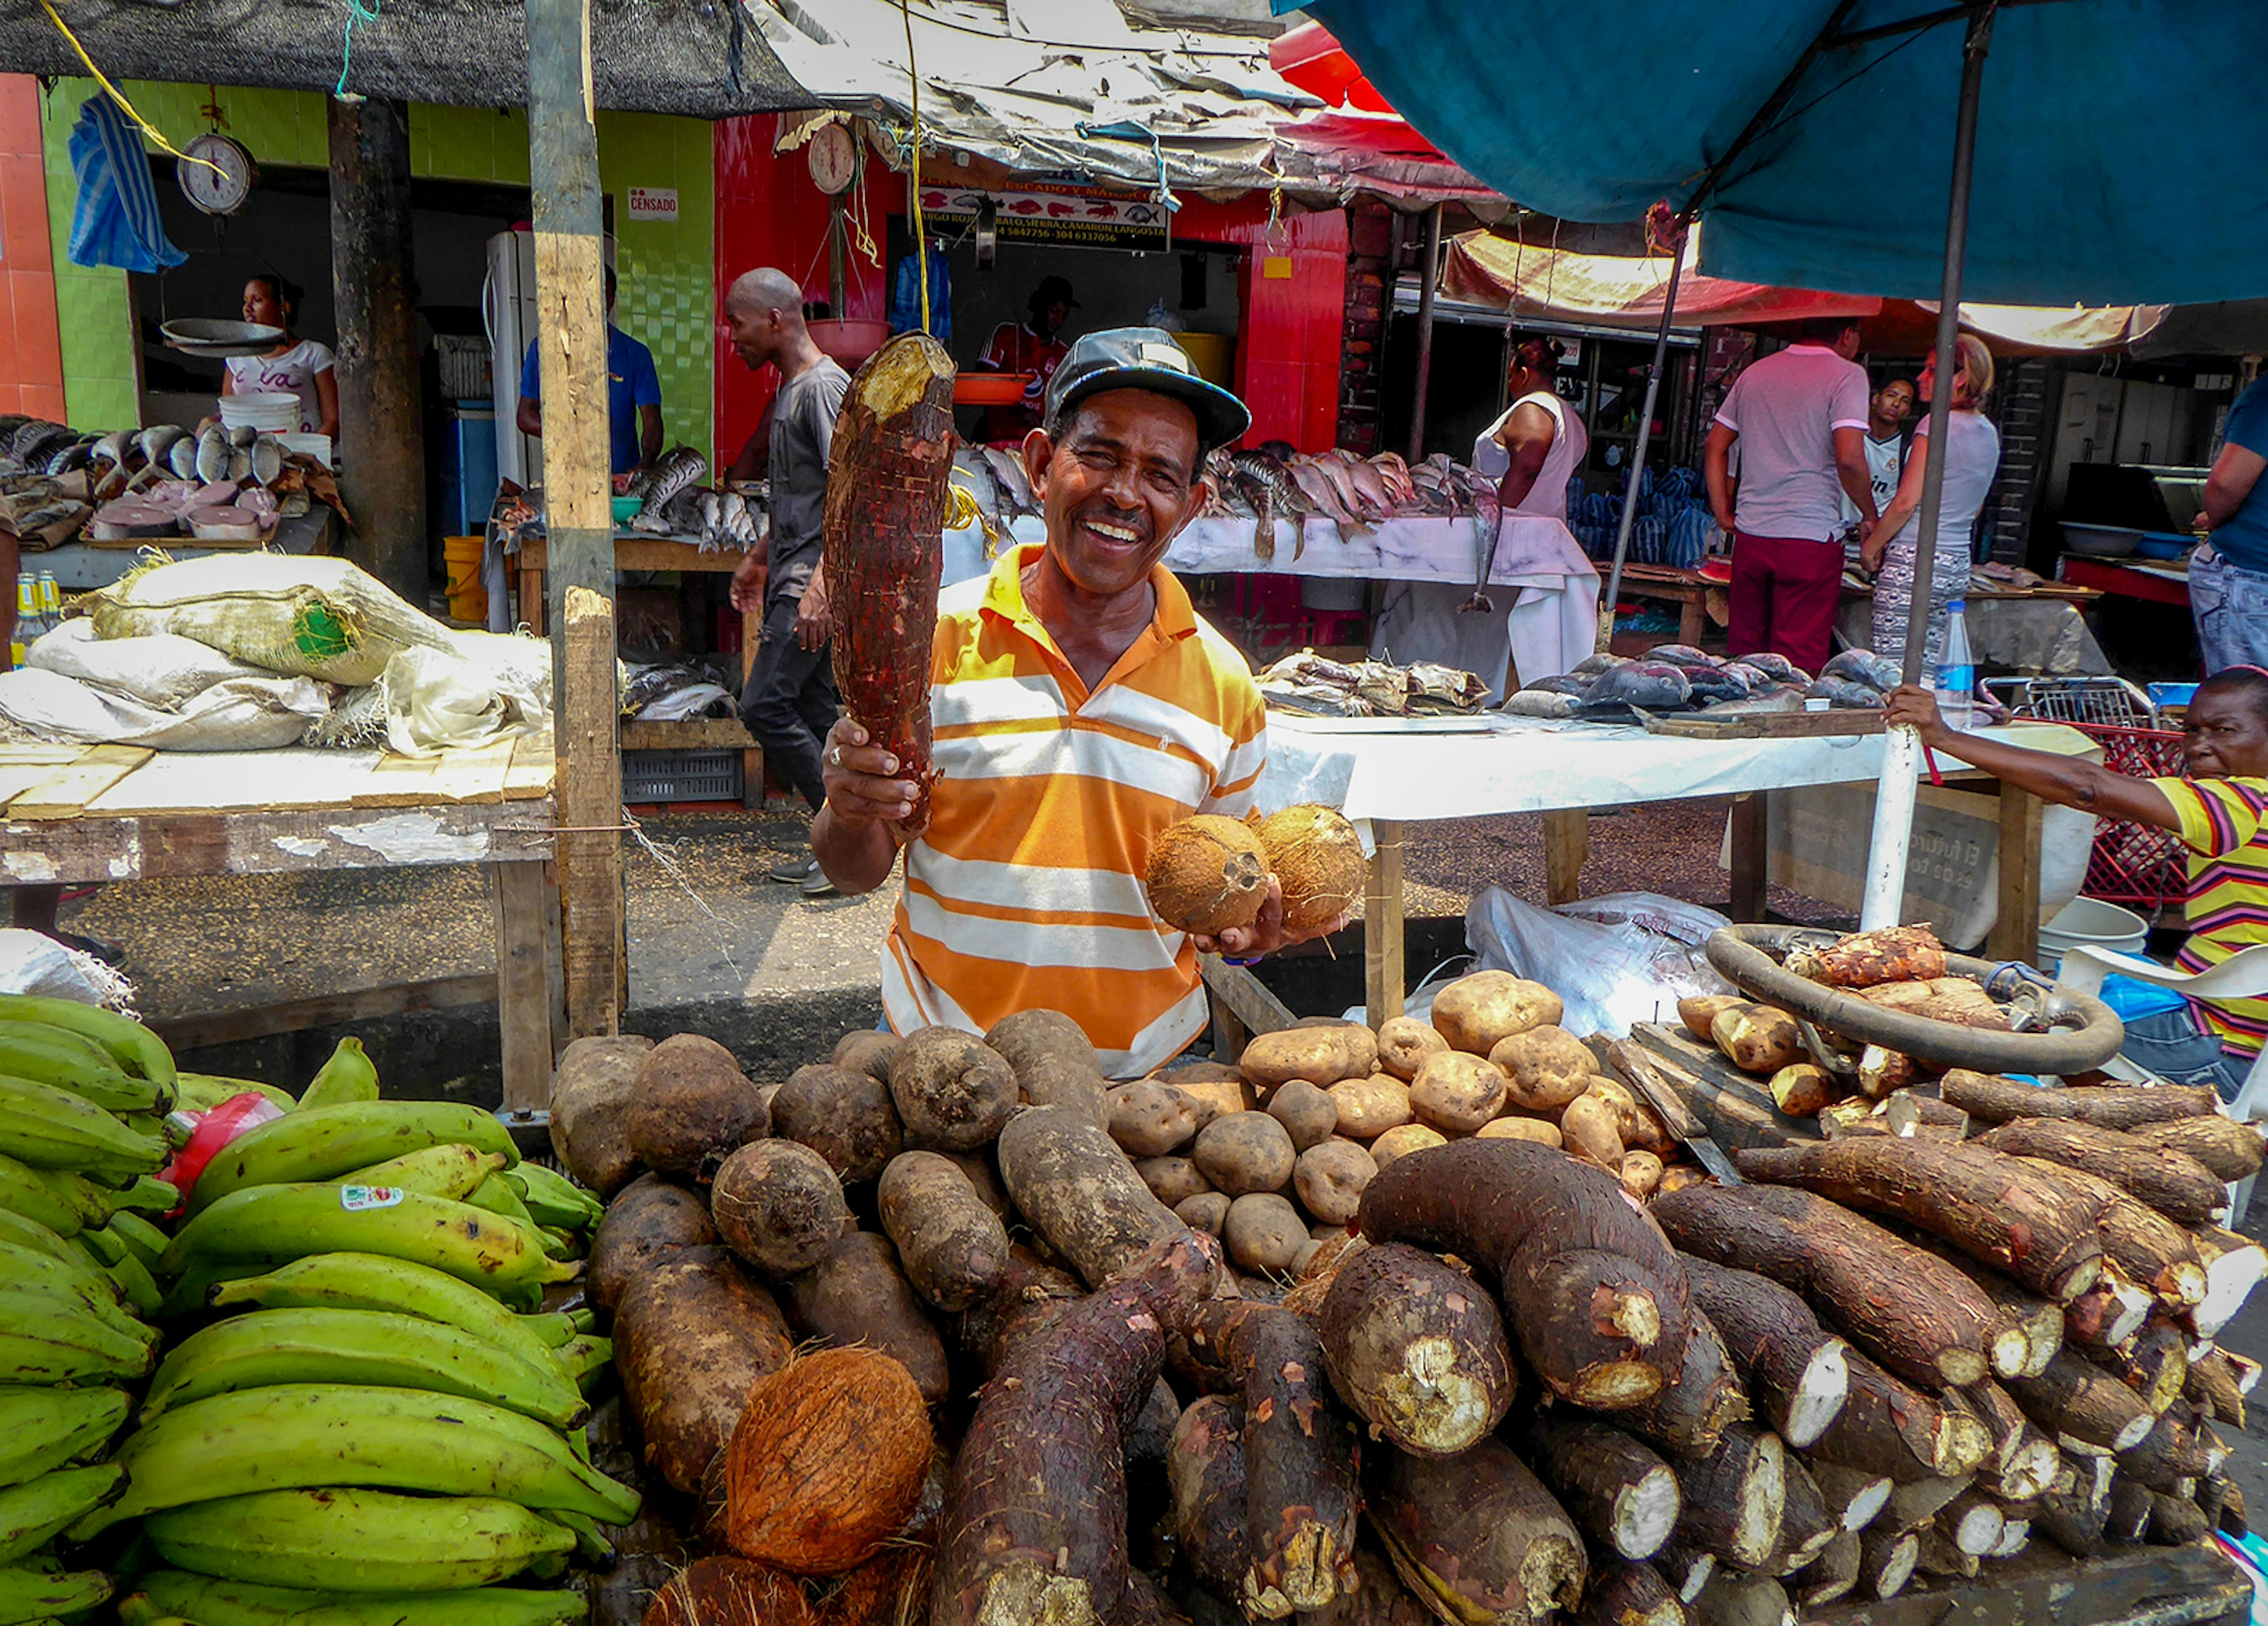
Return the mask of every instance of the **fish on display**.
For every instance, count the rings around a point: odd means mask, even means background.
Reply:
[[[662,518],[662,511],[685,489],[699,484],[709,470],[706,458],[691,447],[680,445],[663,455],[651,468],[652,478],[646,489],[638,519]],[[656,527],[650,525],[638,527],[650,530]]]
[[[1020,457],[999,448],[983,447],[984,464],[992,475],[1000,498],[1002,517],[1009,519],[1038,511],[1039,504],[1033,492]]]
[[[1883,693],[1867,684],[1837,675],[1823,675],[1813,682],[1804,692],[1808,698],[1828,700],[1836,709],[1882,709]]]
[[[210,484],[230,477],[231,447],[225,430],[216,424],[208,427],[197,438],[192,465],[195,477],[202,482]]]
[[[1716,658],[1694,646],[1674,644],[1655,646],[1646,651],[1643,658],[1649,661],[1670,664],[1684,667],[1712,667],[1720,664]]]
[[[171,444],[166,457],[166,466],[176,479],[192,481],[196,480],[200,440],[185,434]]]
[[[273,484],[281,475],[284,468],[284,455],[282,445],[274,436],[261,435],[253,441],[247,454],[249,477],[263,487]]]
[[[1818,674],[1822,679],[1839,679],[1861,684],[1884,694],[1904,681],[1900,664],[1866,650],[1852,649],[1843,651],[1829,660]]]
[[[1812,674],[1794,666],[1786,657],[1774,652],[1759,651],[1739,657],[1741,661],[1764,673],[1769,677],[1779,681],[1805,685],[1810,683]]]
[[[1499,709],[1510,715],[1543,718],[1561,718],[1572,717],[1582,711],[1584,702],[1575,695],[1531,687],[1508,696]]]
[[[703,553],[718,551],[722,544],[722,517],[723,499],[720,494],[712,490],[704,490],[700,495],[698,505],[698,547]]]
[[[1746,658],[1741,660],[1727,662],[1723,669],[1743,682],[1752,693],[1772,682],[1783,681],[1776,678]]]
[[[1620,666],[1630,664],[1628,658],[1602,651],[1586,657],[1572,667],[1569,675],[1582,678],[1593,677]]]
[[[1567,695],[1580,696],[1588,688],[1588,677],[1572,673],[1543,678],[1522,687],[1521,693],[1540,691]]]
[[[1800,712],[1805,710],[1803,694],[1789,686],[1772,684],[1761,692],[1745,698],[1719,702],[1705,708],[1701,715],[1714,718],[1727,718]]]
[[[94,461],[108,465],[122,465],[124,461],[128,448],[133,438],[133,430],[114,430],[98,438],[92,446],[92,457]]]
[[[143,430],[136,439],[144,463],[166,467],[168,452],[174,445],[188,437],[188,431],[178,425],[159,423]]]
[[[1583,694],[1587,703],[1620,703],[1652,710],[1676,710],[1689,705],[1693,692],[1685,670],[1668,663],[1634,661],[1602,673],[1592,681]]]
[[[1748,686],[1722,668],[1712,664],[1705,666],[1694,666],[1678,667],[1687,675],[1692,702],[1697,704],[1746,699],[1749,692]]]
[[[57,476],[85,466],[91,460],[93,440],[90,438],[71,440],[51,445],[40,464],[40,472],[50,476]]]

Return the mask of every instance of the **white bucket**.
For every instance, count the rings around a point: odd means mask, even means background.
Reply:
[[[2105,901],[2080,895],[2074,898],[2039,931],[2039,967],[2051,975],[2057,972],[2066,951],[2081,945],[2094,945],[2116,953],[2141,955],[2146,941],[2147,923],[2131,910]]]

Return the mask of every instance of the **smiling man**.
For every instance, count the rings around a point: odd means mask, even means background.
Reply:
[[[1160,563],[1171,540],[1200,505],[1203,455],[1242,436],[1250,416],[1235,396],[1201,379],[1165,331],[1132,327],[1083,336],[1049,381],[1043,426],[1027,436],[1021,456],[1045,511],[1046,541],[1006,550],[989,576],[945,591],[932,656],[937,782],[929,828],[906,846],[906,884],[883,955],[883,1000],[891,1027],[902,1033],[937,1023],[982,1033],[1004,1015],[1035,1006],[1059,1009],[1081,1024],[1114,1076],[1139,1076],[1182,1049],[1206,1019],[1195,957],[1202,948],[1248,956],[1287,942],[1276,892],[1253,928],[1202,940],[1167,929],[1151,916],[1141,879],[1152,840],[1168,825],[1196,812],[1245,814],[1265,757],[1264,707],[1242,657],[1194,613],[1186,592]],[[825,760],[826,804],[814,825],[814,849],[826,873],[844,894],[872,890],[889,876],[914,788],[848,717],[830,732]]]

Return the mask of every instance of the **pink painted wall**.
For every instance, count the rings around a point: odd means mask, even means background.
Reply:
[[[0,413],[21,413],[62,422],[67,415],[48,220],[38,80],[28,75],[0,74]]]

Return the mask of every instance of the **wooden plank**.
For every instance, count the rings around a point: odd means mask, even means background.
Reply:
[[[506,1112],[534,1111],[546,1107],[554,1062],[546,915],[555,908],[541,864],[505,863],[490,865],[497,956],[496,991],[500,1028],[504,1107]]]
[[[1366,875],[1364,928],[1366,1018],[1373,1028],[1402,1012],[1406,994],[1405,938],[1403,875],[1405,835],[1402,820],[1373,820],[1374,851]]]
[[[364,784],[354,792],[351,805],[357,807],[403,807],[427,805],[433,800],[431,790],[441,762],[438,757],[410,757],[389,754],[375,764]]]
[[[8,805],[11,820],[69,820],[80,816],[86,805],[146,762],[156,754],[147,748],[114,745],[92,747],[72,762],[60,766],[43,782],[18,794]]]
[[[0,766],[49,766],[64,764],[74,761],[92,747],[81,745],[0,744]]]
[[[1216,1010],[1226,1005],[1248,1034],[1256,1034],[1279,1031],[1293,1026],[1298,1019],[1280,1000],[1246,968],[1231,964],[1215,954],[1199,955],[1200,974],[1211,996]]]
[[[1703,713],[1646,717],[1645,725],[1648,732],[1676,737],[1712,739],[1804,738],[1876,734],[1884,732],[1883,714],[1877,710],[1831,710],[1778,712],[1733,717],[1712,718]]]
[[[724,718],[702,718],[674,722],[646,722],[626,720],[622,726],[622,749],[630,750],[747,749],[754,743],[745,725],[738,717]]]
[[[2042,835],[2044,805],[2039,798],[2014,784],[2004,782],[1999,784],[1997,913],[1988,940],[1988,953],[1994,960],[2034,962],[2037,953],[2041,905]]]
[[[381,759],[380,751],[291,747],[274,750],[220,753],[162,752],[87,806],[89,816],[117,817],[168,813],[190,814],[349,807]]]
[[[1682,1034],[1660,1023],[1635,1024],[1631,1036],[1649,1053],[1659,1072],[1716,1142],[1728,1150],[1747,1147],[1777,1147],[1818,1139],[1815,1122],[1780,1114],[1763,1084],[1733,1069],[1712,1049],[1705,1049]]]
[[[505,737],[473,748],[447,750],[436,759],[431,786],[431,799],[434,804],[493,803],[504,801],[504,785],[514,755],[516,739]]]
[[[618,1032],[626,965],[623,941],[621,769],[616,732],[614,605],[610,598],[579,585],[568,590],[563,618],[566,681],[558,721],[562,769],[556,797],[560,823],[574,832],[559,838],[570,1037]]]
[[[387,987],[335,993],[305,1000],[271,1004],[239,1010],[211,1012],[149,1019],[148,1024],[173,1050],[178,1051],[423,1011],[492,1004],[497,998],[497,979],[491,975],[473,975]],[[512,864],[498,868],[512,869],[537,867]]]
[[[58,763],[35,763],[17,765],[0,764],[0,807],[4,807],[16,797],[42,784],[53,776],[62,765]]]
[[[513,754],[504,782],[503,797],[507,802],[549,797],[556,776],[552,736],[547,733],[520,735],[514,742]]]
[[[1587,809],[1551,810],[1542,814],[1547,871],[1547,902],[1554,906],[1575,901],[1581,896],[1580,874],[1589,854]]]
[[[1992,1562],[1976,1582],[1921,1580],[1892,1600],[1833,1605],[1805,1612],[1806,1626],[2200,1626],[2204,1622],[2249,1619],[2252,1590],[2243,1573],[2209,1544],[2113,1549],[2095,1558],[2078,1562],[2036,1537],[2029,1549],[2012,1560]]]
[[[269,810],[90,816],[64,820],[0,822],[0,884],[85,883],[166,877],[207,877],[549,858],[554,851],[553,810],[546,801],[408,809]]]
[[[1766,910],[1768,877],[1767,802],[1764,793],[1751,793],[1734,800],[1728,817],[1729,878],[1729,913],[1734,921],[1749,924],[1764,921]]]

